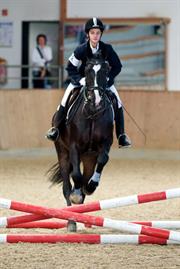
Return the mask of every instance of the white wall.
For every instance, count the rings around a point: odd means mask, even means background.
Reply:
[[[74,17],[90,17],[94,16],[112,18],[110,17],[121,18],[144,17],[167,17],[171,19],[168,29],[168,90],[180,90],[180,0],[103,0],[67,0],[67,15],[69,18]]]
[[[94,16],[103,17],[113,17],[124,18],[156,16],[159,17],[167,17],[172,18],[168,28],[168,90],[180,90],[180,11],[180,0],[67,0],[67,13],[68,17],[90,17]],[[54,21],[59,20],[59,15],[60,9],[59,4],[60,0],[0,0],[0,10],[7,8],[10,14],[6,17],[1,17],[0,21],[12,21],[14,24],[13,33],[14,31],[13,44],[13,48],[0,48],[0,57],[6,58],[9,64],[21,64],[21,45],[22,21]],[[6,86],[6,88],[10,87],[19,88],[21,84],[17,81],[11,81]]]
[[[60,9],[59,4],[59,0],[0,0],[0,14],[2,9],[8,9],[8,17],[0,17],[1,22],[5,21],[9,21],[13,22],[13,45],[11,49],[11,47],[5,48],[0,48],[0,57],[5,58],[9,65],[21,65],[21,45],[22,25],[22,21],[59,21],[59,15]],[[20,80],[9,80],[7,84],[2,88],[20,88]],[[20,70],[16,69],[17,70],[9,69],[8,76],[20,76],[21,74]]]

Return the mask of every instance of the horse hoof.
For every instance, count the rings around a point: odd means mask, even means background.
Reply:
[[[68,221],[67,230],[69,232],[77,232],[77,226],[76,222],[72,221]]]
[[[69,198],[71,202],[71,203],[76,204],[81,204],[83,202],[83,198],[82,195],[78,195],[74,193],[71,193]]]
[[[92,180],[90,180],[86,186],[86,187],[83,188],[83,193],[86,195],[90,195],[95,191],[99,184],[99,183]]]

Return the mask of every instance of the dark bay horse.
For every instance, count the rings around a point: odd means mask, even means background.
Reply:
[[[67,113],[67,118],[63,128],[60,131],[60,138],[55,142],[55,146],[59,162],[50,169],[50,179],[52,183],[63,183],[63,194],[69,207],[72,203],[79,204],[84,202],[85,196],[92,194],[95,190],[99,183],[101,174],[104,167],[108,161],[110,148],[113,141],[113,134],[114,112],[110,101],[106,93],[107,77],[109,68],[108,63],[99,56],[97,56],[92,59],[87,61],[85,72],[85,84],[75,101],[70,107]],[[76,225],[73,221],[69,221],[68,225],[68,229],[72,231],[76,231]]]

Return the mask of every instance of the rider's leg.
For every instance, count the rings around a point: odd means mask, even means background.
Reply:
[[[70,83],[65,92],[60,105],[58,107],[56,112],[53,117],[52,129],[51,127],[46,134],[46,138],[50,139],[48,140],[56,141],[58,139],[59,135],[59,130],[61,127],[61,125],[65,118],[66,117],[65,108],[67,100],[71,92],[74,88],[74,85],[71,83]]]
[[[81,79],[77,85],[72,85],[74,84],[70,83],[65,91],[65,92],[60,105],[58,107],[56,112],[53,117],[53,121],[52,128],[50,128],[46,134],[46,138],[47,138],[50,140],[55,141],[58,139],[61,126],[62,122],[64,121],[66,116],[65,109],[66,103],[68,99],[70,94],[74,88],[80,88],[85,85],[85,78],[81,78]]]
[[[124,125],[124,115],[123,110],[122,103],[119,96],[117,91],[114,85],[113,84],[110,88],[110,89],[115,95],[117,99],[118,103],[118,107],[115,112],[115,120],[116,130],[116,134],[118,141],[119,147],[129,147],[131,146],[131,142],[127,135],[126,136]]]

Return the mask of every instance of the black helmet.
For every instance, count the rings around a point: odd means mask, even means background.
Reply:
[[[85,27],[85,32],[88,33],[90,29],[97,28],[99,28],[101,31],[102,33],[104,30],[104,26],[101,20],[95,17],[94,17],[90,19],[86,22]]]

